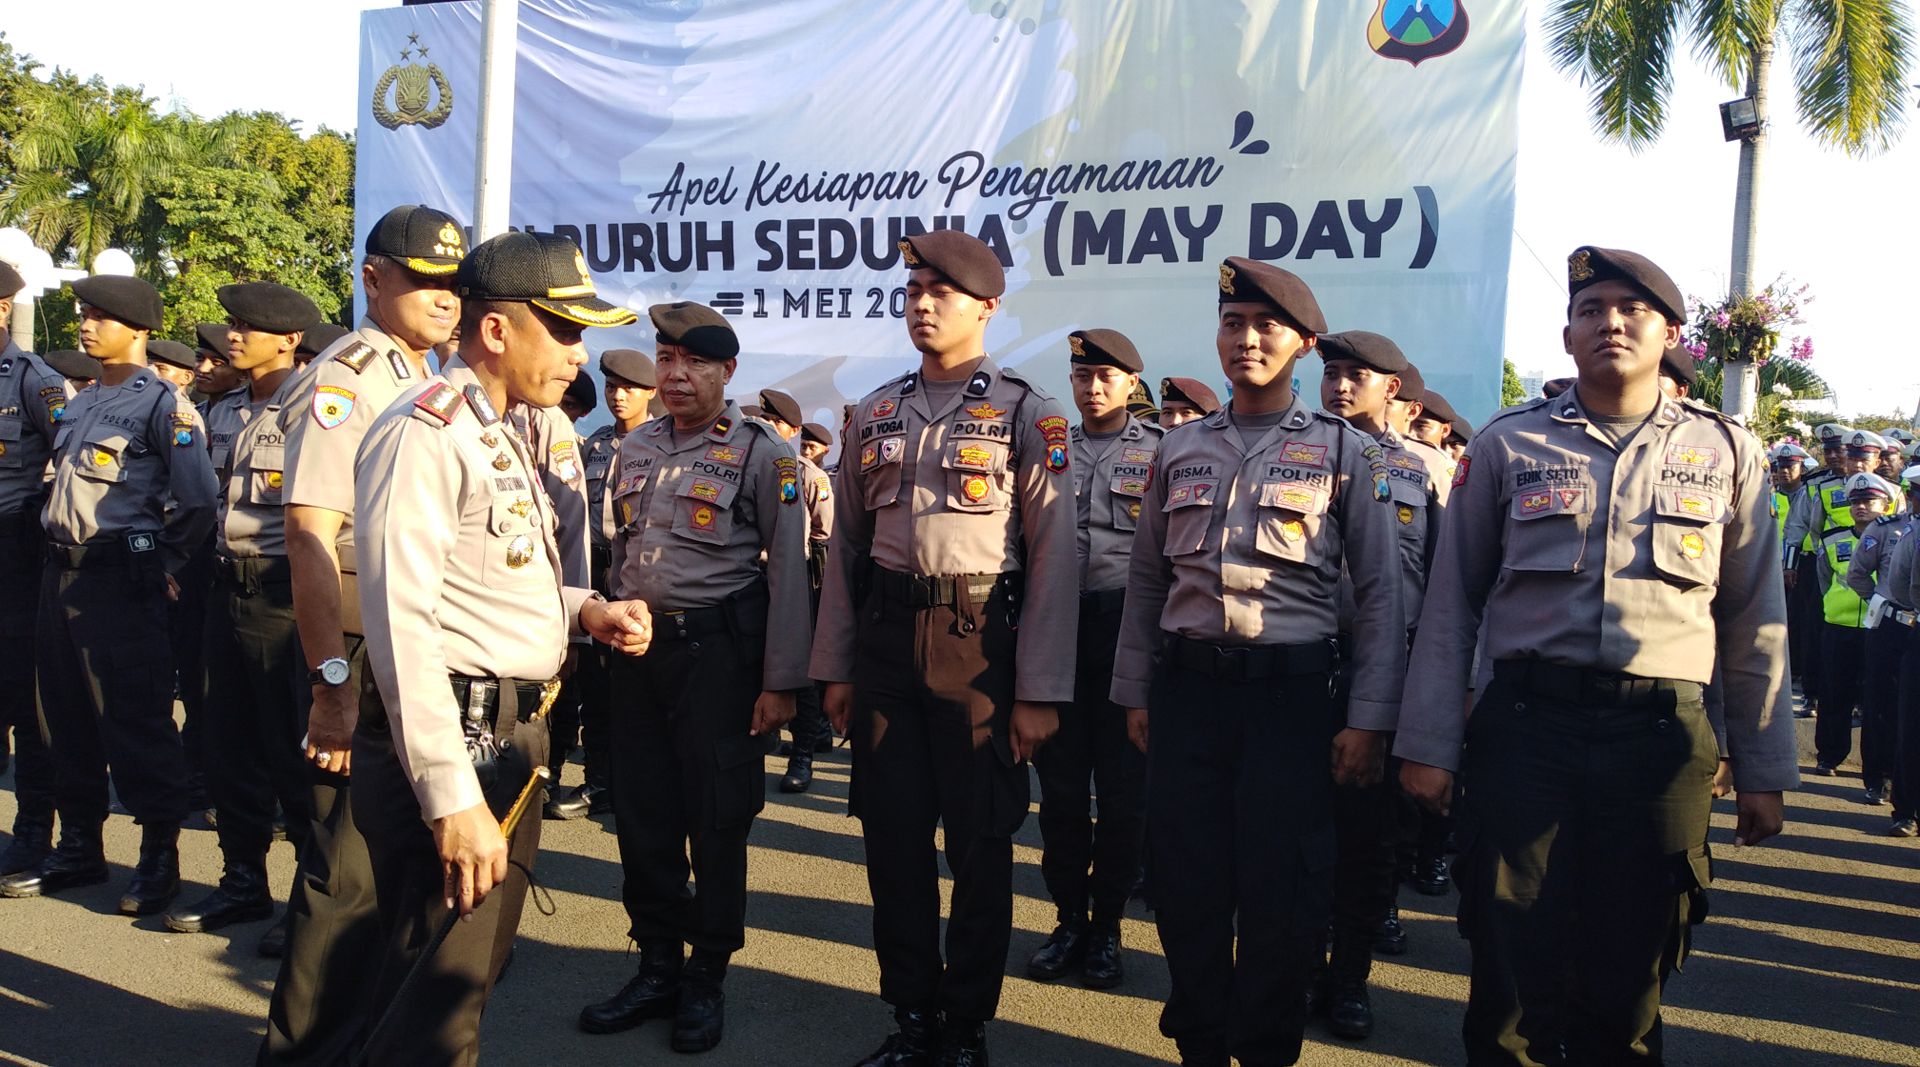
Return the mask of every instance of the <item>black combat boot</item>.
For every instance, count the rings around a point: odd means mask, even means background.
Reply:
[[[274,922],[263,932],[256,945],[256,954],[262,958],[279,959],[284,957],[288,943],[291,914],[290,910],[282,913],[278,921]]]
[[[1373,948],[1377,954],[1397,956],[1406,954],[1408,950],[1408,936],[1399,916],[1397,903],[1390,906],[1386,917],[1378,926],[1373,936]]]
[[[1350,929],[1337,926],[1334,930],[1320,1008],[1327,1014],[1329,1031],[1340,1037],[1358,1041],[1371,1035],[1373,1018],[1366,985],[1371,970],[1374,933],[1364,929]]]
[[[989,1061],[983,1022],[948,1019],[942,1030],[938,1067],[988,1067]]]
[[[880,1047],[856,1063],[853,1067],[935,1067],[941,1028],[937,1013],[927,1010],[896,1008],[895,1014],[898,1030],[887,1037]]]
[[[1125,974],[1120,954],[1121,938],[1118,932],[1096,931],[1089,935],[1087,948],[1081,967],[1082,982],[1087,988],[1104,990],[1114,988],[1123,983]]]
[[[177,932],[210,932],[235,923],[255,921],[271,917],[274,909],[267,883],[264,855],[227,857],[224,872],[216,888],[203,898],[189,905],[171,910],[164,918],[166,926]]]
[[[51,810],[42,815],[22,811],[17,814],[13,824],[12,839],[4,854],[0,854],[0,877],[13,875],[36,867],[51,854],[53,817]]]
[[[1030,978],[1042,981],[1051,981],[1061,977],[1080,965],[1086,956],[1091,938],[1088,928],[1083,924],[1064,922],[1057,926],[1046,942],[1030,958],[1027,970]]]
[[[724,995],[722,985],[730,953],[695,948],[683,969],[680,992],[671,1039],[672,1050],[682,1053],[701,1053],[717,1047],[722,1038],[724,1019]]]
[[[109,873],[104,857],[100,823],[80,828],[63,821],[59,846],[36,865],[0,879],[0,896],[14,898],[35,897],[68,889],[97,884],[108,880]]]
[[[803,746],[795,745],[789,759],[786,771],[779,784],[779,790],[783,793],[793,794],[806,792],[810,787],[812,779],[813,751],[811,745]]]
[[[156,913],[165,908],[179,893],[179,857],[177,845],[180,828],[177,823],[150,823],[142,825],[142,842],[134,876],[119,903],[120,913],[137,916]]]
[[[676,941],[647,942],[641,946],[641,959],[637,975],[610,999],[585,1007],[580,1014],[578,1024],[582,1031],[595,1034],[608,1034],[627,1030],[648,1019],[674,1016],[681,990],[683,965],[682,944]]]

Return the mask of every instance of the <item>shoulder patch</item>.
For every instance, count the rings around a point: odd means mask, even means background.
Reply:
[[[446,381],[438,382],[414,401],[416,414],[437,421],[443,425],[451,425],[464,401],[461,393]]]
[[[340,386],[320,385],[316,389],[311,402],[311,410],[314,418],[321,428],[330,430],[346,422],[355,407],[357,396],[354,392]]]
[[[775,457],[774,464],[778,479],[778,493],[781,504],[793,504],[798,500],[797,461],[793,456],[784,455]]]
[[[554,443],[549,448],[549,463],[556,474],[564,481],[571,483],[579,479],[581,472],[575,444],[571,439]]]
[[[1389,501],[1392,495],[1391,482],[1383,452],[1378,443],[1368,438],[1361,451],[1369,466],[1373,484],[1373,494],[1378,501]]]
[[[1457,489],[1465,485],[1468,479],[1471,461],[1471,455],[1464,455],[1458,460],[1451,488]]]
[[[1058,473],[1067,470],[1070,462],[1068,445],[1070,430],[1067,419],[1060,415],[1046,415],[1035,421],[1035,425],[1042,435],[1046,446],[1046,465],[1049,472]]]
[[[353,345],[334,357],[336,361],[346,366],[357,374],[362,372],[377,354],[376,350],[364,341],[356,341]]]

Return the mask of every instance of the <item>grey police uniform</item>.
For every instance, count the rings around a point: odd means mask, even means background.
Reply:
[[[1017,373],[984,356],[968,380],[928,384],[917,371],[889,381],[857,403],[847,429],[834,489],[838,504],[811,663],[814,679],[852,683],[853,813],[862,819],[883,999],[901,1009],[942,1011],[955,1020],[984,1021],[996,1014],[1011,931],[1011,836],[1024,821],[1030,801],[1028,771],[1013,762],[1008,730],[1014,700],[1060,704],[1073,699],[1078,590],[1068,422],[1064,408]],[[938,937],[935,824],[944,826],[947,857],[955,879],[944,966]]]
[[[1855,547],[1845,575],[1846,585],[1869,603],[1877,596],[1886,602],[1866,636],[1866,666],[1862,704],[1864,713],[1860,740],[1863,781],[1867,789],[1883,791],[1895,778],[1899,762],[1900,686],[1909,644],[1920,620],[1910,595],[1914,553],[1900,550],[1920,523],[1920,516],[1907,512],[1882,517],[1867,529]]]
[[[697,430],[678,431],[670,418],[657,419],[624,436],[612,475],[616,530],[612,546],[612,585],[618,598],[646,600],[655,615],[655,641],[646,656],[613,659],[612,784],[631,938],[644,948],[669,942],[723,958],[744,945],[748,832],[765,799],[764,739],[748,734],[760,692],[788,692],[805,688],[810,625],[805,553],[806,515],[799,505],[798,466],[791,449],[766,422],[745,418],[731,402],[714,421]],[[700,891],[690,896],[686,888],[690,872]]]
[[[1471,1059],[1510,1063],[1534,1012],[1564,1011],[1562,974],[1573,966],[1590,982],[1626,991],[1569,1028],[1590,1027],[1596,1056],[1645,1041],[1657,1056],[1659,980],[1685,956],[1688,916],[1709,879],[1704,840],[1718,748],[1700,699],[1717,663],[1724,678],[1726,731],[1736,787],[1744,792],[1792,789],[1799,779],[1784,670],[1785,615],[1778,544],[1761,446],[1743,427],[1693,401],[1664,401],[1619,445],[1590,423],[1577,388],[1505,410],[1479,431],[1460,463],[1416,641],[1395,755],[1441,768],[1462,768],[1469,787],[1461,816],[1460,927],[1476,950],[1465,1037]],[[1463,711],[1474,648],[1483,628],[1494,677],[1468,721]],[[1547,845],[1581,877],[1563,883],[1550,873]]]

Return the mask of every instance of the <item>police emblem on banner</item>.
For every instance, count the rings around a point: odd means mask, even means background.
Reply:
[[[437,64],[422,65],[408,61],[416,57],[427,58],[429,48],[421,44],[417,33],[409,33],[407,47],[400,51],[401,63],[388,68],[376,82],[371,101],[372,116],[382,126],[391,130],[412,124],[432,129],[444,124],[450,116],[454,103],[454,94],[449,80]]]
[[[1385,58],[1403,60],[1413,65],[1458,50],[1468,33],[1469,19],[1462,0],[1377,0],[1376,10],[1368,25],[1368,42],[1373,51]]]

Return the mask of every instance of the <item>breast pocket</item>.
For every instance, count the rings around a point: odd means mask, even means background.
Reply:
[[[894,504],[898,499],[901,487],[905,444],[905,437],[886,437],[864,444],[860,457],[860,468],[863,482],[865,507],[869,510],[877,510]]]
[[[20,443],[22,439],[23,427],[22,419],[16,416],[0,417],[0,469],[16,469],[24,462]]]
[[[1113,528],[1119,531],[1132,531],[1136,529],[1147,484],[1147,476],[1139,473],[1122,473],[1116,472],[1109,481],[1108,490],[1111,496],[1111,519]]]
[[[484,551],[487,558],[481,562],[480,572],[490,587],[508,587],[518,584],[519,575],[545,554],[544,534],[539,525],[538,514],[531,493],[538,490],[530,489],[523,492],[506,493],[493,497],[488,504],[487,529]]]
[[[84,435],[79,443],[73,460],[77,473],[90,480],[108,483],[119,483],[126,480],[129,466],[134,457],[132,441],[125,435],[108,428],[98,428]]]
[[[1418,571],[1424,568],[1424,555],[1429,518],[1429,497],[1424,487],[1408,480],[1396,478],[1391,483],[1392,498],[1389,505],[1393,507],[1403,556],[1408,564]]]
[[[1582,568],[1592,505],[1590,484],[1581,483],[1515,492],[1510,503],[1503,553],[1503,568],[1513,571],[1571,573]]]
[[[1004,445],[982,440],[962,439],[948,443],[942,463],[946,473],[948,510],[962,512],[992,512],[1009,510],[1012,498],[1008,461],[1008,450]]]
[[[738,492],[738,484],[694,473],[689,473],[682,477],[675,491],[674,533],[682,538],[708,544],[725,544],[729,538],[734,517],[731,507]]]
[[[1691,585],[1718,586],[1724,529],[1731,510],[1718,496],[1681,489],[1656,488],[1652,528],[1654,567],[1669,579]]]
[[[1180,557],[1200,551],[1206,546],[1215,510],[1216,493],[1198,491],[1191,485],[1170,486],[1167,502],[1162,507],[1167,516],[1167,530],[1162,552],[1169,557]]]
[[[1301,564],[1318,564],[1324,556],[1323,526],[1329,502],[1329,493],[1321,489],[1289,483],[1266,483],[1261,488],[1256,523],[1256,551],[1283,561]]]
[[[251,458],[252,472],[251,476],[250,499],[255,504],[274,506],[281,505],[284,482],[284,467],[283,448],[275,446],[260,446],[253,450]]]

